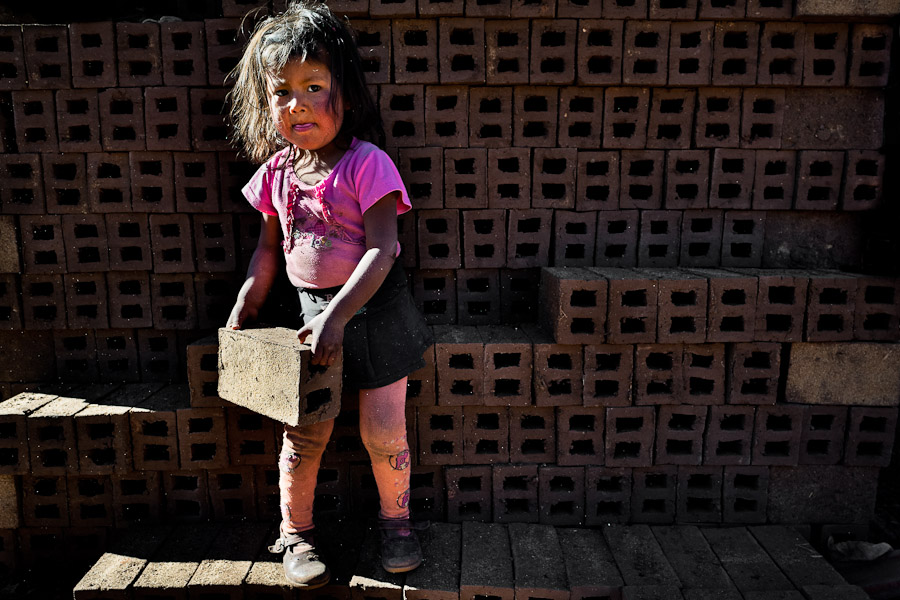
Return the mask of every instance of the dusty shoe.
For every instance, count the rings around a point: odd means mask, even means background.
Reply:
[[[311,530],[297,534],[282,534],[273,546],[269,546],[269,551],[273,553],[284,552],[283,565],[286,578],[291,585],[308,589],[314,589],[326,585],[330,580],[330,572],[328,568],[319,558],[315,551],[314,537]]]
[[[381,536],[381,552],[383,569],[391,573],[400,573],[413,570],[422,564],[423,558],[421,549],[415,527],[409,519],[378,519]]]

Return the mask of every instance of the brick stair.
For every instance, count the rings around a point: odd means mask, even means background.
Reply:
[[[74,588],[74,600],[151,599],[251,600],[301,598],[324,600],[478,600],[486,598],[508,600],[777,600],[862,600],[869,597],[861,588],[850,585],[795,529],[779,526],[716,528],[686,526],[610,525],[599,528],[558,528],[539,524],[433,523],[421,535],[426,562],[420,569],[404,575],[392,575],[381,570],[376,528],[359,521],[343,520],[321,527],[322,553],[333,571],[332,583],[316,591],[298,592],[286,584],[278,557],[264,548],[274,539],[276,526],[263,523],[223,524],[197,524],[181,527],[137,528],[101,557]]]

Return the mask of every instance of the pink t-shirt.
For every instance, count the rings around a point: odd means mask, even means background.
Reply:
[[[285,240],[283,244],[289,280],[297,287],[318,289],[344,285],[366,251],[366,243],[363,213],[384,196],[394,191],[401,192],[396,209],[399,216],[412,208],[405,187],[395,165],[386,153],[373,144],[353,138],[352,144],[325,179],[313,186],[302,183],[289,163],[290,146],[278,152],[262,165],[242,190],[251,205],[261,212],[278,217]],[[293,205],[292,217],[289,217],[288,205]]]

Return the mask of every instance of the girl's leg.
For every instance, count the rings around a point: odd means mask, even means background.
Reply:
[[[359,406],[361,439],[370,456],[374,476],[379,492],[381,509],[379,516],[385,519],[404,519],[409,517],[409,504],[410,459],[405,420],[405,405],[407,385],[407,377],[378,389],[360,390]]]
[[[313,508],[314,494],[321,458],[333,430],[333,419],[304,427],[296,427],[285,425],[282,449],[279,460],[279,470],[280,504],[282,515],[281,529],[283,534],[293,534],[308,530],[313,528]]]

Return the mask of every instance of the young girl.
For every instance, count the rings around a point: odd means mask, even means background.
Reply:
[[[236,136],[253,162],[264,163],[242,191],[250,203],[262,213],[263,227],[249,269],[226,326],[238,329],[255,317],[270,289],[277,270],[286,263],[288,278],[299,290],[304,323],[297,336],[312,345],[312,364],[331,365],[343,351],[343,388],[359,391],[360,436],[370,456],[379,493],[382,563],[389,572],[410,571],[421,563],[421,550],[408,516],[410,465],[404,410],[408,374],[424,365],[422,355],[433,339],[413,303],[398,258],[397,216],[411,209],[404,185],[391,159],[371,142],[383,137],[381,120],[364,80],[358,49],[347,27],[324,5],[305,0],[259,23],[234,74],[232,118]],[[283,561],[286,577],[294,585],[314,588],[329,582],[329,570],[316,555],[313,528],[313,498],[321,457],[333,429],[333,420],[306,427],[285,427],[279,463],[282,519],[280,537],[271,550],[285,553]]]

